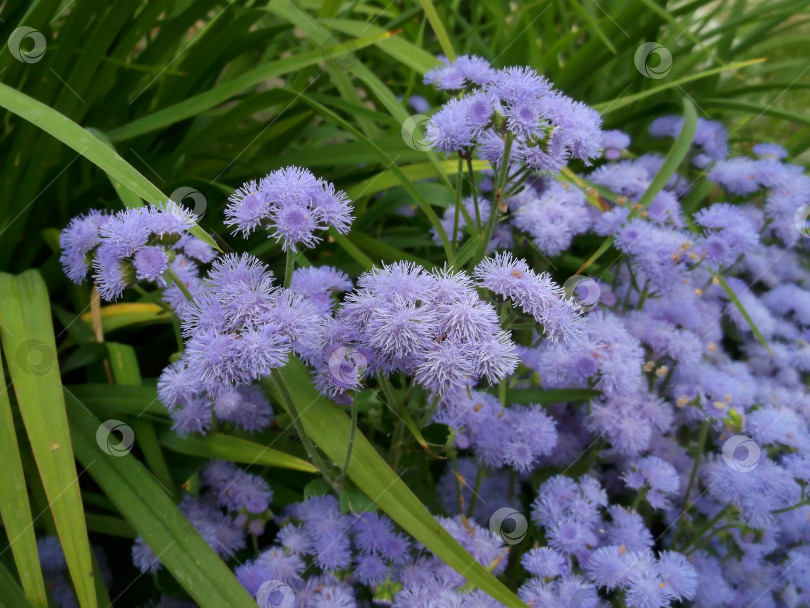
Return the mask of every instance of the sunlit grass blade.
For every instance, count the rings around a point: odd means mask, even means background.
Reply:
[[[146,201],[155,204],[165,202],[168,198],[164,194],[117,153],[91,133],[62,114],[42,103],[4,84],[0,84],[0,105],[42,129],[47,133],[73,149],[97,166],[114,179]],[[219,250],[215,241],[197,224],[189,229],[192,234]]]
[[[236,579],[231,571],[198,533],[157,482],[132,454],[127,453],[112,455],[105,452],[96,444],[96,433],[101,421],[79,408],[72,408],[70,414],[72,434],[77,458],[87,468],[90,475],[126,520],[142,537],[177,581],[202,608],[255,608],[256,603]]]
[[[352,456],[348,466],[348,476],[369,499],[417,540],[422,543],[447,564],[463,575],[470,582],[509,608],[526,608],[525,604],[483,566],[477,563],[444,529],[424,507],[421,502],[389,466],[363,434],[358,431],[355,436]],[[303,426],[309,437],[333,462],[342,463],[346,452],[346,442],[350,429],[350,419],[341,408],[319,394],[310,382],[310,376],[300,361],[293,359],[279,372],[295,403]],[[284,403],[274,386],[278,402]]]
[[[0,460],[3,464],[3,471],[0,477],[0,514],[24,591],[24,596],[37,608],[47,608],[47,595],[38,556],[32,516],[15,429],[9,397],[2,365],[0,365],[0,383],[2,387],[0,395]],[[4,588],[1,581],[0,588]]]
[[[733,71],[764,62],[765,58],[754,59],[736,62],[724,66],[713,68],[681,77],[641,92],[624,96],[608,101],[600,103],[594,105],[594,108],[604,115],[616,111],[633,103],[653,96],[657,94],[670,89],[677,88],[684,84],[711,76],[726,72]]]
[[[419,4],[421,5],[426,16],[433,30],[446,57],[451,61],[455,59],[456,55],[449,37],[442,21],[436,10],[432,0],[419,0]]]
[[[42,278],[35,269],[16,276],[0,273],[0,332],[3,349],[21,414],[62,546],[77,596],[82,608],[95,608],[97,602],[93,579],[90,547],[87,535],[78,478],[73,455],[58,366],[48,291]]]
[[[142,302],[144,303],[118,303],[101,306],[101,313],[102,329],[105,334],[129,326],[142,324],[171,323],[172,317],[170,312],[154,303]],[[89,324],[91,321],[91,312],[82,313],[81,320]]]

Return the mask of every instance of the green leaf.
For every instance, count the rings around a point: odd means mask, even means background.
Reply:
[[[102,332],[106,334],[115,330],[133,325],[143,324],[172,323],[172,316],[170,312],[154,303],[142,302],[134,303],[119,303],[102,306],[101,310]],[[82,320],[87,323],[91,323],[91,312],[82,314]]]
[[[685,76],[646,90],[641,92],[617,98],[610,101],[598,103],[593,106],[596,109],[603,115],[616,111],[633,103],[673,88],[679,87],[683,84],[725,72],[737,70],[746,67],[764,62],[764,58],[748,60],[732,63],[725,66],[710,69]],[[701,100],[700,104],[705,106],[705,100]]]
[[[123,185],[145,201],[155,204],[169,200],[164,194],[117,153],[91,133],[62,114],[42,103],[4,84],[0,84],[0,105],[15,114],[37,126],[52,136],[73,149],[107,173],[110,179],[119,181]],[[194,235],[219,251],[217,243],[197,224],[188,230]]]
[[[47,602],[43,604],[32,605],[23,591],[13,576],[0,561],[0,587],[3,591],[3,595],[0,599],[0,608],[37,608],[40,606],[47,606]]]
[[[92,562],[77,474],[71,444],[58,364],[47,287],[37,271],[29,270],[19,276],[0,273],[0,332],[3,349],[21,414],[45,491],[79,602],[82,607],[95,608],[97,602],[92,573]]]
[[[694,104],[684,96],[683,100],[684,112],[683,123],[680,131],[672,146],[666,156],[664,162],[637,203],[641,209],[646,209],[657,194],[662,190],[669,180],[673,176],[688,153],[693,142],[697,123],[697,116]]]
[[[521,600],[463,549],[424,507],[420,501],[378,453],[365,436],[358,430],[355,435],[352,453],[347,472],[349,479],[393,520],[446,563],[464,576],[470,582],[509,608],[527,608]],[[346,442],[350,429],[350,419],[341,408],[319,394],[311,384],[309,374],[299,359],[291,358],[290,362],[278,371],[297,406],[302,424],[310,439],[334,462],[344,462],[346,451]],[[284,404],[273,381],[266,381],[277,396],[277,402]]]
[[[25,592],[24,596],[36,607],[47,608],[47,595],[38,556],[35,534],[19,448],[17,441],[8,391],[4,388],[0,397],[0,460],[3,464],[3,472],[0,476],[0,513],[7,538],[9,542],[20,579]],[[5,388],[6,382],[2,365],[0,365],[0,384]]]
[[[150,469],[155,476],[170,493],[174,493],[174,485],[170,471],[159,445],[154,427],[151,421],[138,416],[132,423],[136,439]],[[135,351],[130,345],[111,342],[106,342],[110,364],[116,384],[129,387],[143,385],[140,370]]]
[[[146,469],[129,453],[116,451],[114,455],[106,453],[97,444],[96,433],[100,425],[99,420],[81,408],[72,408],[70,412],[71,430],[76,456],[87,469],[90,475],[126,520],[144,540],[177,581],[202,608],[255,608],[256,603],[236,579],[230,569],[214,552]]]
[[[750,327],[754,335],[772,356],[773,355],[772,351],[764,337],[740,301],[737,295],[720,274],[714,274],[713,276],[718,282],[721,287],[746,321]]]
[[[198,435],[192,435],[182,438],[173,432],[165,432],[159,436],[160,443],[167,448],[176,452],[204,458],[217,458],[236,462],[282,468],[309,473],[317,473],[317,468],[309,462],[276,449],[243,439],[219,433],[209,433],[204,436]]]
[[[432,0],[419,0],[419,4],[421,5],[446,57],[451,61],[455,59],[456,55],[446,30],[442,21],[437,12]]]
[[[776,107],[761,105],[743,101],[710,98],[712,99],[700,99],[701,105],[707,107],[715,107],[754,114],[758,117],[762,115],[766,115],[790,121],[810,127],[810,116]]]
[[[64,385],[63,389],[67,399],[77,405],[88,408],[96,414],[104,418],[112,417],[116,414],[127,414],[139,417],[145,415],[155,418],[164,419],[168,418],[168,410],[158,401],[155,386],[123,386],[107,384],[82,384],[80,385]]]
[[[377,43],[391,35],[390,33],[383,31],[359,40],[351,40],[344,43],[325,47],[272,61],[206,91],[131,122],[107,133],[112,141],[122,141],[169,126],[207,111],[235,96],[272,78],[294,72],[323,61],[331,50],[355,50]]]

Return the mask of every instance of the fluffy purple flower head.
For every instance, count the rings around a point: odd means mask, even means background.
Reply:
[[[347,233],[353,219],[351,215],[352,207],[344,192],[336,190],[333,184],[316,177],[308,170],[292,166],[273,171],[258,182],[251,180],[235,191],[226,207],[226,223],[245,236],[260,228],[266,229],[275,240],[281,242],[283,250],[295,250],[298,245],[313,248],[322,238],[316,233],[333,226],[341,234]]]
[[[462,55],[451,61],[433,68],[424,75],[424,83],[436,86],[439,90],[459,90],[468,86],[488,84],[493,79],[495,72],[486,60],[474,55]]]
[[[629,146],[631,142],[630,136],[619,130],[607,130],[602,132],[602,145],[604,149],[605,158],[612,161],[619,159]]]
[[[572,299],[566,297],[563,289],[553,281],[548,273],[536,274],[524,260],[516,259],[509,253],[498,253],[493,257],[484,259],[474,270],[474,275],[481,286],[511,301],[543,326],[544,333],[553,342],[562,341],[568,343],[576,341],[580,337],[583,326],[579,305]]]
[[[100,244],[101,240],[99,229],[109,218],[104,211],[90,210],[87,214],[74,217],[60,234],[60,242],[61,252],[60,259],[66,275],[76,284],[83,282],[90,268],[91,252]]]

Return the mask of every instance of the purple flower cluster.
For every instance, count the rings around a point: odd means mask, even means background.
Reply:
[[[468,274],[443,270],[428,272],[413,264],[401,262],[365,273],[357,280],[358,288],[348,295],[336,315],[336,321],[326,328],[322,360],[315,363],[321,370],[322,385],[342,389],[345,353],[362,355],[364,371],[390,374],[399,371],[413,377],[418,384],[434,395],[442,395],[454,390],[475,386],[482,377],[492,384],[512,373],[517,365],[516,348],[508,333],[501,329],[495,307],[479,297]],[[339,352],[339,365],[328,364],[335,352]]]
[[[312,248],[322,239],[316,233],[331,227],[343,235],[348,232],[353,219],[351,215],[352,207],[344,192],[336,190],[333,184],[315,176],[308,170],[292,166],[273,171],[260,180],[247,182],[232,195],[226,208],[226,225],[234,227],[234,233],[241,232],[245,237],[259,229],[265,229],[277,242],[281,242],[284,251],[296,251],[297,246]]]
[[[170,200],[164,205],[133,208],[108,215],[101,211],[91,210],[87,215],[74,217],[60,235],[61,261],[67,276],[76,283],[83,282],[92,265],[94,271],[93,278],[101,296],[106,300],[117,300],[126,288],[142,281],[155,283],[162,287],[166,286],[164,275],[168,269],[180,269],[191,286],[197,281],[198,270],[196,263],[209,263],[217,255],[212,248],[188,232],[195,218]],[[165,297],[178,311],[177,295],[169,292]]]
[[[262,391],[251,384],[268,375],[272,370],[285,364],[291,352],[310,352],[317,341],[322,314],[310,298],[298,292],[277,287],[268,268],[253,256],[231,254],[216,260],[194,299],[184,311],[182,326],[186,341],[182,358],[165,369],[158,382],[158,396],[171,412],[175,430],[182,434],[190,432],[205,432],[211,421],[211,408],[218,419],[235,424],[247,430],[265,429],[272,420],[272,409]]]
[[[527,473],[536,468],[542,457],[549,455],[555,447],[558,440],[555,421],[537,405],[503,407],[496,397],[482,392],[458,391],[445,397],[441,411],[437,415],[436,420],[453,428],[456,433],[456,446],[463,449],[471,449],[483,465],[492,470],[507,466],[521,473]]]
[[[465,91],[465,95],[449,100],[432,116],[427,126],[427,141],[436,149],[448,154],[456,152],[469,156],[475,149],[481,158],[496,166],[502,165],[505,152],[505,133],[514,140],[509,160],[510,164],[519,164],[534,170],[557,174],[573,157],[588,162],[601,154],[602,144],[601,117],[595,110],[553,89],[551,83],[529,67],[510,67],[495,70],[479,57],[465,55],[431,70],[425,76],[425,82],[444,90]]]
[[[581,335],[583,324],[580,307],[574,299],[566,297],[565,291],[546,273],[537,274],[531,269],[526,261],[514,258],[510,253],[498,253],[494,257],[485,259],[475,268],[474,275],[480,286],[506,299],[543,326],[543,331],[552,343],[560,341],[567,343],[576,342]]]
[[[62,233],[62,262],[70,279],[83,281],[92,266],[102,296],[112,300],[137,281],[155,282],[181,320],[184,350],[157,381],[177,433],[206,432],[214,419],[250,432],[268,428],[274,412],[257,382],[297,354],[311,369],[317,389],[339,404],[358,398],[361,432],[368,426],[380,448],[391,422],[375,389],[400,399],[417,424],[431,420],[447,427],[448,438],[429,444],[448,459],[432,497],[447,510],[439,522],[481,564],[498,576],[507,572],[524,601],[533,606],[658,608],[689,602],[701,608],[810,605],[810,396],[810,270],[806,257],[810,180],[779,145],[757,144],[751,156],[729,157],[728,135],[721,123],[699,119],[686,170],[657,187],[664,156],[632,153],[627,133],[602,130],[595,111],[560,94],[530,67],[495,69],[479,57],[463,56],[429,71],[425,82],[459,94],[432,115],[427,135],[436,150],[489,161],[486,202],[479,189],[440,219],[445,232],[488,237],[488,248],[471,253],[472,238],[456,253],[470,270],[395,262],[352,278],[337,267],[308,265],[293,271],[289,289],[279,288],[265,264],[249,255],[221,257],[203,279],[197,264],[210,262],[214,253],[188,233],[189,218],[174,206],[76,217]],[[295,591],[297,606],[499,607],[480,591],[469,591],[463,577],[405,536],[382,514],[348,512],[343,501],[326,494],[285,505],[274,542],[235,569],[237,577],[252,595],[268,580],[282,581]],[[241,187],[227,205],[228,224],[246,236],[262,227],[289,253],[317,245],[325,228],[348,232],[352,210],[345,195],[307,171],[293,166]],[[204,492],[180,506],[202,537],[227,561],[247,548],[246,538],[264,534],[273,495],[267,482],[229,463],[212,462],[199,475]],[[510,545],[482,523],[504,506],[530,514],[533,543]],[[599,274],[600,299],[585,306],[544,269],[559,275],[577,268]],[[396,420],[390,462],[415,445],[413,429]],[[684,123],[680,117],[661,117],[649,127],[654,136],[678,137]],[[132,555],[142,572],[155,572],[161,565],[141,538]],[[560,171],[574,158],[600,164],[580,175]],[[45,569],[64,569],[55,551],[44,542],[41,552]],[[415,448],[406,457],[426,465],[427,454]],[[427,473],[419,490],[429,495],[431,480]],[[694,188],[698,179],[720,187]],[[165,280],[169,268],[181,284]]]

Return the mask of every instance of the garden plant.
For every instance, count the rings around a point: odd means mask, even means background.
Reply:
[[[10,608],[372,608],[663,608],[669,606],[795,608],[810,606],[810,181],[805,165],[810,141],[810,11],[805,1],[643,0],[437,1],[165,0],[101,3],[85,0],[10,1],[0,5],[0,107],[3,113],[0,224],[0,518],[0,606]]]

